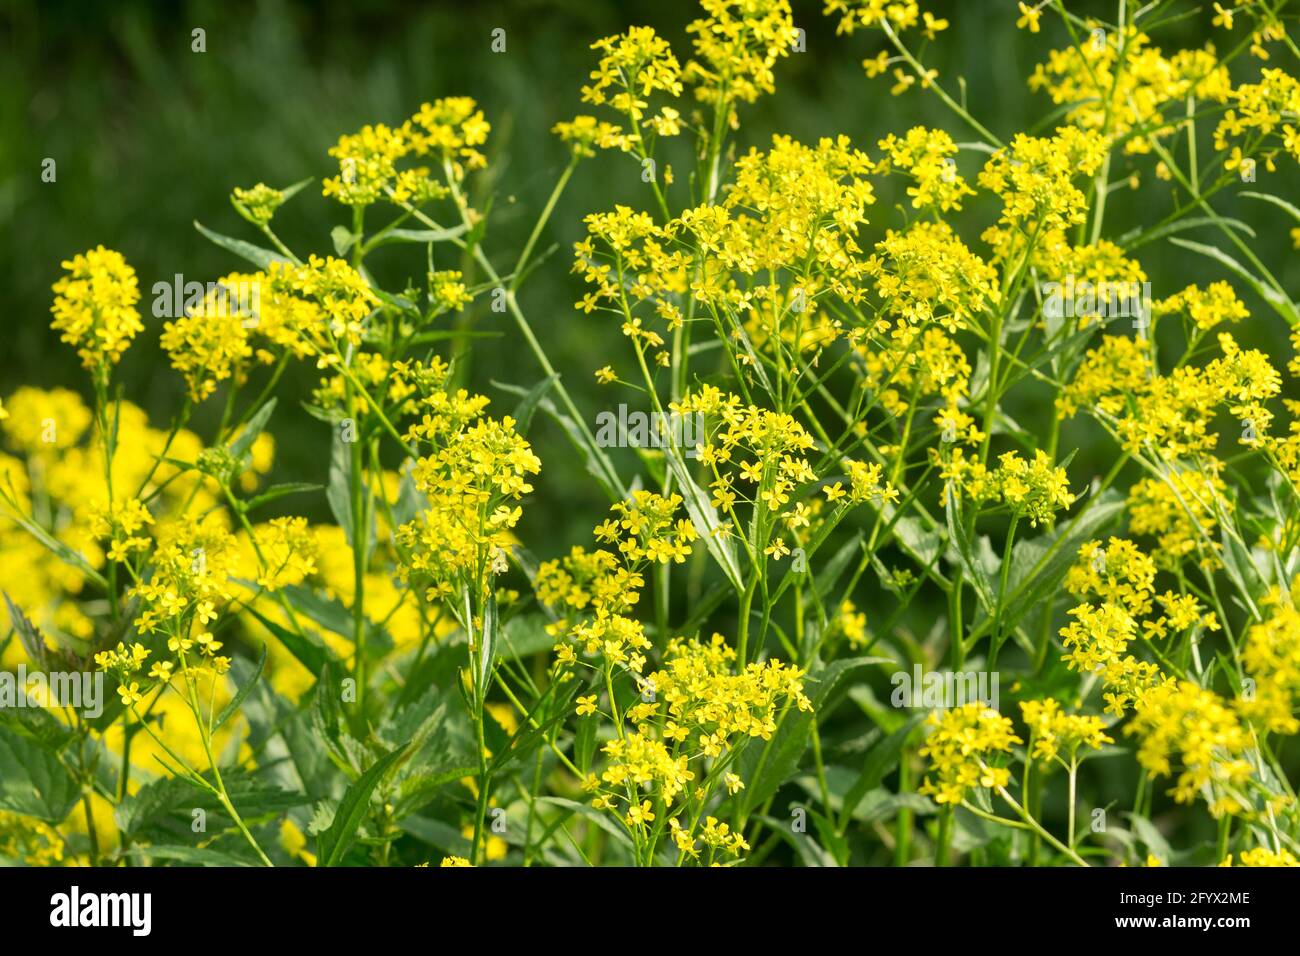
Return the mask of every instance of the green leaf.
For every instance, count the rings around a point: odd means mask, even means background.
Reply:
[[[214,732],[221,727],[236,713],[263,673],[267,659],[268,645],[263,643],[255,672],[249,679],[237,692],[231,700],[223,709],[215,721],[212,730]]]
[[[1062,528],[1031,539],[1022,539],[1013,546],[1011,566],[1007,580],[1008,593],[1002,619],[1005,627],[1011,628],[1024,616],[1042,605],[1045,599],[1058,591],[1061,580],[1078,558],[1079,549],[1124,512],[1124,497],[1109,488],[1103,495],[1091,501],[1083,515],[1072,527],[1067,523]]]
[[[625,829],[615,823],[608,812],[599,810],[584,803],[557,797],[539,797],[536,802],[540,804],[547,804],[562,808],[585,817],[614,838],[618,843],[630,849],[632,845],[632,841]]]
[[[260,269],[265,270],[274,262],[288,263],[290,261],[280,254],[245,241],[226,236],[209,229],[195,219],[194,226],[199,232],[215,244],[254,264]]]
[[[516,420],[516,431],[521,435],[526,436],[538,405],[545,394],[559,379],[558,372],[538,382],[518,403],[511,417]]]
[[[333,434],[328,481],[326,495],[333,517],[344,532],[346,540],[351,547],[358,547],[354,542],[354,523],[352,511],[351,481],[352,461],[348,443],[343,441],[341,429],[335,429]],[[368,532],[364,550],[368,554],[373,546],[375,527],[373,519]]]
[[[0,707],[0,726],[7,727],[19,736],[30,738],[55,753],[61,753],[76,736],[72,730],[55,718],[51,712],[42,707]]]
[[[288,585],[283,590],[284,595],[295,610],[306,616],[320,627],[351,640],[354,636],[355,625],[350,610],[337,599],[324,597],[309,587],[298,585]]]
[[[374,247],[394,242],[413,243],[435,243],[449,241],[463,235],[467,230],[467,226],[463,224],[458,226],[436,229],[392,229],[373,240]]]
[[[678,448],[671,445],[665,449],[666,462],[682,495],[687,512],[709,552],[737,593],[744,591],[745,587],[736,553],[730,539],[715,533],[721,523],[708,495],[695,481],[686,465]]]
[[[314,177],[306,177],[286,187],[280,191],[282,195],[282,202],[286,202],[300,191],[313,182]]]
[[[1168,842],[1155,825],[1143,815],[1129,812],[1125,814],[1131,822],[1135,834],[1151,853],[1162,859],[1166,865],[1171,864],[1173,852]]]
[[[128,851],[131,856],[140,859],[162,859],[195,866],[224,867],[250,867],[256,865],[254,861],[230,853],[208,848],[200,848],[181,845],[153,845],[145,847],[133,847]]]
[[[1273,195],[1251,191],[1241,191],[1238,195],[1268,202],[1277,206],[1285,211],[1300,223],[1300,208],[1292,203]]]
[[[949,542],[958,558],[958,562],[964,569],[974,588],[982,606],[986,613],[994,613],[994,586],[982,561],[973,549],[963,525],[960,506],[954,490],[950,487],[945,490],[945,512],[949,534]]]
[[[1292,326],[1300,325],[1300,315],[1291,301],[1281,290],[1257,277],[1239,262],[1216,247],[1179,238],[1171,238],[1171,243],[1216,260],[1247,282],[1255,292]]]
[[[321,866],[331,867],[339,865],[353,842],[358,828],[368,812],[371,795],[387,774],[408,753],[409,745],[403,745],[380,759],[348,787],[336,811],[330,827],[318,836],[319,860]]]
[[[468,777],[473,778],[478,772],[477,765],[462,764],[447,767],[434,771],[411,774],[400,781],[398,789],[398,797],[394,802],[393,816],[397,820],[403,820],[432,801],[440,789],[448,784]]]
[[[599,722],[594,715],[579,719],[574,742],[574,750],[575,763],[584,775],[589,772],[596,748],[598,727]]]
[[[341,225],[337,225],[330,231],[330,236],[336,255],[343,258],[359,238],[357,234]]]
[[[539,653],[549,651],[555,644],[555,638],[546,631],[547,617],[539,613],[534,613],[511,618],[501,630],[501,638],[498,650],[498,657],[503,660],[513,660],[531,657]]]
[[[1159,238],[1196,228],[1222,223],[1255,239],[1256,233],[1249,225],[1237,219],[1222,217],[1193,217],[1186,219],[1180,219],[1154,228],[1147,232],[1134,231],[1120,238],[1119,244],[1130,253],[1144,245]]]
[[[813,592],[816,599],[821,602],[833,591],[848,565],[849,561],[863,548],[865,537],[864,532],[859,532],[837,551],[815,576],[813,580]]]
[[[251,510],[286,496],[301,493],[308,493],[322,490],[324,486],[319,484],[302,482],[278,483],[271,486],[261,494],[245,502],[246,509]]]
[[[28,619],[24,613],[10,598],[7,592],[2,592],[12,628],[18,633],[20,641],[30,660],[39,667],[43,669],[47,668],[46,657],[47,650],[44,638],[39,629]]]
[[[479,642],[479,676],[478,686],[482,692],[486,692],[496,659],[500,627],[497,602],[494,591],[488,595],[482,618],[482,631]],[[467,627],[472,626],[472,613],[469,607],[468,590],[466,594],[467,614]]]
[[[266,401],[250,419],[248,423],[242,428],[237,438],[229,444],[229,451],[232,457],[238,461],[244,458],[251,448],[254,442],[264,429],[275,407],[277,400],[273,397]]]
[[[227,819],[226,811],[214,794],[197,788],[196,783],[180,777],[165,777],[149,782],[125,799],[114,809],[114,821],[120,830],[133,836],[143,835],[154,838],[184,838],[192,835],[193,811],[197,809]],[[308,803],[308,796],[266,783],[248,774],[228,772],[222,776],[228,795],[242,817],[248,818],[279,813]]]
[[[846,827],[848,821],[866,794],[880,786],[885,776],[897,766],[904,747],[913,730],[923,717],[920,713],[911,715],[904,724],[886,736],[869,750],[861,773],[844,797],[841,813],[842,827]]]
[[[61,823],[80,797],[80,790],[76,782],[63,766],[54,750],[34,738],[18,734],[8,727],[0,724],[0,809],[34,817],[55,825]]]
[[[771,740],[752,742],[741,757],[742,765],[747,768],[745,796],[746,806],[750,808],[760,806],[780,788],[795,772],[807,746],[814,722],[823,716],[822,711],[843,679],[854,671],[878,663],[893,663],[889,658],[863,656],[834,661],[809,678],[809,696],[814,707],[811,712],[797,710],[792,703]]]
[[[108,589],[108,582],[100,572],[94,568],[84,556],[56,538],[38,524],[32,521],[14,508],[8,508],[6,512],[6,518],[13,521],[31,535],[47,549],[62,561],[80,572],[103,589]]]
[[[413,520],[422,512],[428,508],[428,501],[426,496],[416,487],[410,467],[402,467],[397,500],[393,508],[393,517],[396,525],[401,526]]]
[[[626,496],[612,462],[604,451],[586,431],[568,415],[560,411],[550,399],[543,397],[536,406],[558,423],[574,447],[582,456],[588,470],[611,501],[620,501]],[[525,398],[529,391],[518,386],[493,380],[492,385],[509,393]]]
[[[319,674],[326,663],[334,659],[333,654],[316,635],[308,633],[301,635],[271,620],[252,606],[245,606],[244,611],[252,615],[278,639],[293,656],[313,674]]]

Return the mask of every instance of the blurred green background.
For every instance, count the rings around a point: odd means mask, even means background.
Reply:
[[[685,27],[699,8],[683,0],[520,0],[510,3],[407,3],[396,0],[208,0],[94,3],[0,0],[0,231],[5,239],[3,304],[0,308],[0,398],[23,383],[88,389],[74,354],[48,329],[50,292],[61,259],[101,243],[122,251],[139,273],[147,330],[128,353],[117,378],[163,429],[180,403],[183,387],[156,346],[162,320],[147,315],[153,283],[179,274],[207,282],[244,265],[194,231],[194,219],[218,231],[258,241],[227,201],[231,187],[318,180],[277,215],[276,230],[297,253],[332,251],[328,232],[346,219],[346,209],[319,195],[319,179],[338,171],[325,152],[340,136],[371,122],[399,123],[426,101],[449,95],[473,95],[491,120],[491,175],[480,184],[496,196],[485,248],[500,272],[508,271],[567,157],[548,129],[557,121],[587,111],[577,93],[594,63],[591,40],[647,23],[671,40],[681,61],[690,56]],[[778,94],[742,110],[742,149],[783,131],[802,139],[845,133],[874,155],[878,138],[920,124],[943,126],[961,143],[975,136],[933,96],[916,90],[891,98],[888,79],[866,80],[860,62],[882,48],[877,33],[838,37],[819,0],[795,0],[796,23],[807,31],[807,50],[778,64]],[[650,207],[638,166],[628,157],[606,153],[581,165],[542,242],[560,247],[520,292],[524,311],[587,417],[636,397],[596,388],[592,372],[604,364],[627,365],[626,342],[613,322],[573,310],[582,283],[568,271],[583,214],[624,202]],[[1015,1],[924,4],[954,23],[924,54],[955,94],[962,76],[970,110],[1003,139],[1036,124],[1053,109],[1048,97],[1030,92],[1025,79],[1067,36],[1049,14],[1039,35],[1015,30]],[[519,533],[541,558],[588,540],[607,506],[556,426],[538,419],[531,436],[545,465]],[[472,382],[506,412],[517,401],[491,382],[530,386],[542,376],[507,315],[492,312],[486,295],[472,306],[472,328],[500,336],[475,345]],[[327,427],[283,400],[271,428],[280,445],[276,480],[325,481],[330,437]],[[1215,208],[1252,224],[1254,248],[1296,296],[1300,291],[1287,220],[1273,207],[1224,194]],[[1228,277],[1224,269],[1160,241],[1139,254],[1158,298],[1191,283]],[[1138,189],[1115,194],[1107,210],[1109,237],[1157,219],[1171,208],[1171,187],[1150,176],[1151,159],[1138,159],[1145,173]],[[1060,447],[1079,450],[1070,472],[1077,486],[1110,467],[1114,451],[1094,428],[1071,424]],[[1266,347],[1282,363],[1289,354],[1282,321],[1236,282],[1257,319],[1234,330],[1245,343]],[[390,290],[423,275],[422,247],[387,247],[369,263]],[[1167,50],[1211,39],[1210,13],[1204,12],[1159,32],[1154,41]],[[972,248],[998,209],[982,197],[957,218]],[[1027,394],[1011,412],[1030,431],[1044,427],[1051,409]],[[872,220],[882,228],[902,222],[893,182],[883,188]],[[1296,199],[1294,163],[1251,186]],[[219,397],[205,404],[192,427],[209,437],[221,407]],[[315,370],[302,366],[281,394],[308,394]],[[1110,2],[1070,4],[1076,12],[1114,15]],[[923,637],[933,622],[934,607],[920,607],[913,623]],[[984,156],[971,150],[958,161],[972,179]],[[191,52],[191,30],[206,30],[206,53]],[[491,53],[491,33],[506,29],[507,52]],[[40,181],[45,158],[57,161],[57,182]],[[1226,248],[1223,237],[1203,229],[1188,236]],[[1253,80],[1257,64],[1242,60],[1234,76]],[[438,267],[459,268],[447,246]],[[311,517],[328,518],[322,495]]]

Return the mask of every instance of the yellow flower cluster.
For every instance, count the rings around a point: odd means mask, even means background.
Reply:
[[[913,28],[923,21],[926,31],[938,32],[949,26],[946,20],[937,20],[928,12],[922,13],[916,0],[826,0],[825,13],[830,16],[838,16],[837,33],[851,33],[860,28],[880,27],[885,22],[894,30],[901,31]]]
[[[958,153],[958,147],[946,131],[918,126],[911,129],[901,138],[891,134],[878,142],[879,147],[888,157],[887,162],[881,164],[878,171],[883,174],[899,168],[915,181],[907,190],[913,208],[921,209],[934,208],[941,212],[960,210],[963,197],[976,194],[958,173],[955,161],[950,158]]]
[[[1080,748],[1101,749],[1105,744],[1114,742],[1105,732],[1106,724],[1100,717],[1092,715],[1065,714],[1055,699],[1021,701],[1022,718],[1028,727],[1032,756],[1042,760],[1062,759],[1067,763],[1073,763]]]
[[[1275,587],[1263,602],[1272,610],[1267,619],[1249,628],[1241,655],[1242,661],[1251,682],[1250,692],[1243,693],[1237,707],[1243,715],[1272,732],[1291,735],[1300,732],[1300,722],[1295,715],[1300,703],[1300,614],[1289,597]],[[1299,582],[1295,580],[1292,584],[1292,593]]]
[[[1294,124],[1300,109],[1300,81],[1278,68],[1264,68],[1258,83],[1237,85],[1228,98],[1232,107],[1224,115],[1214,133],[1215,149],[1226,151],[1230,142],[1237,144],[1224,164],[1229,170],[1235,169],[1240,165],[1243,153],[1249,155],[1268,143],[1275,148],[1264,152],[1266,163],[1272,169],[1272,158],[1279,143],[1295,160],[1300,161],[1300,137]]]
[[[24,386],[6,399],[12,415],[0,421],[0,432],[8,447],[23,457],[13,457],[0,450],[0,572],[7,593],[45,632],[89,639],[94,632],[94,615],[82,598],[90,571],[102,571],[108,561],[141,563],[152,547],[150,532],[158,520],[175,515],[189,505],[197,514],[218,504],[218,490],[203,476],[180,463],[197,459],[203,447],[196,434],[179,428],[168,444],[168,433],[151,428],[143,411],[128,401],[117,404],[109,425],[117,434],[111,470],[113,497],[105,477],[105,444],[97,429],[92,430],[93,413],[74,392],[62,389],[45,390]],[[82,561],[68,561],[45,546],[18,524],[19,519],[41,526],[50,537]],[[270,464],[259,456],[266,443],[256,442],[252,466],[263,472]],[[8,610],[0,603],[0,622],[8,621]]]
[[[1015,516],[1026,518],[1033,526],[1050,521],[1058,510],[1068,509],[1076,498],[1068,489],[1068,479],[1064,468],[1056,467],[1043,449],[1036,449],[1032,460],[1028,460],[1013,450],[1000,456],[996,468],[991,469],[976,460],[968,458],[961,447],[953,448],[940,475],[943,479],[954,482],[964,494],[980,505],[991,503],[1000,504]]]
[[[567,557],[543,563],[537,573],[536,591],[540,600],[560,616],[548,629],[555,635],[568,634],[555,648],[561,667],[575,664],[574,642],[581,645],[587,655],[601,654],[606,662],[639,676],[647,660],[643,652],[652,646],[639,622],[628,616],[639,600],[646,565],[680,562],[692,552],[691,543],[699,536],[691,520],[676,517],[683,501],[679,496],[664,497],[638,489],[630,501],[618,502],[611,507],[611,517],[594,529],[594,537],[615,547],[615,552],[601,550],[590,552],[580,547],[573,548]]]
[[[541,602],[562,616],[549,626],[552,634],[565,633],[574,616],[586,613],[613,615],[626,614],[637,601],[645,580],[640,572],[625,567],[615,555],[605,550],[588,551],[576,545],[565,557],[544,562],[538,568],[535,585],[536,594]]]
[[[232,192],[232,202],[238,211],[254,224],[264,226],[271,221],[275,213],[286,199],[285,192],[270,187],[263,183],[259,183],[250,188],[235,188]]]
[[[621,715],[635,730],[616,726],[616,737],[601,748],[607,759],[603,772],[584,781],[595,807],[620,813],[626,826],[648,836],[659,814],[667,814],[673,842],[684,857],[697,858],[702,846],[736,856],[748,848],[742,835],[710,816],[701,827],[700,816],[705,801],[703,791],[691,789],[692,780],[716,780],[719,768],[727,766],[743,742],[752,738],[769,740],[776,731],[778,711],[788,704],[807,712],[813,707],[803,692],[802,672],[774,660],[749,664],[736,672],[736,653],[719,634],[706,643],[678,638],[669,643],[662,666],[642,681],[641,701]],[[743,781],[735,773],[726,773],[722,781],[732,794],[743,788]],[[595,713],[595,697],[579,699],[579,713]]]
[[[1078,562],[1071,566],[1065,578],[1065,588],[1076,597],[1094,595],[1104,602],[1124,607],[1134,618],[1150,613],[1153,603],[1156,563],[1130,540],[1111,536],[1104,546],[1097,540],[1087,542],[1078,549]]]
[[[720,205],[704,205],[684,210],[679,217],[681,231],[705,257],[701,275],[697,276],[691,291],[697,300],[740,314],[767,302],[764,337],[780,334],[792,335],[795,325],[808,322],[822,288],[828,288],[849,301],[860,301],[869,267],[856,238],[859,227],[867,222],[866,208],[874,202],[874,186],[867,177],[875,170],[871,160],[844,136],[821,139],[812,147],[787,136],[775,135],[768,151],[752,150],[735,163],[735,182]],[[748,277],[787,271],[790,289],[784,294],[775,282],[756,283]],[[747,277],[739,283],[732,273]]]
[[[460,179],[464,169],[475,170],[486,166],[486,157],[476,148],[485,144],[491,127],[473,99],[468,97],[449,97],[426,103],[403,125],[402,134],[414,155],[421,157],[431,154],[452,165],[455,172],[454,179]]]
[[[67,273],[54,284],[55,299],[51,310],[54,316],[51,327],[61,333],[61,341],[75,346],[85,368],[103,370],[116,364],[143,326],[136,305],[139,295],[136,273],[120,253],[100,246],[60,263]]]
[[[1063,658],[1070,669],[1082,673],[1099,675],[1106,690],[1103,694],[1109,712],[1122,717],[1127,706],[1163,679],[1157,665],[1139,659],[1128,653],[1129,646],[1138,636],[1136,620],[1126,609],[1116,604],[1104,603],[1099,606],[1084,602],[1068,611],[1073,620],[1059,632],[1066,652]]]
[[[864,370],[863,389],[877,397],[884,410],[893,416],[905,416],[915,401],[937,396],[943,399],[953,419],[950,432],[966,431],[973,422],[957,407],[968,393],[971,367],[960,344],[942,329],[909,324],[900,326],[879,349],[861,348]],[[967,437],[973,441],[981,438],[971,431]]]
[[[220,608],[233,597],[231,577],[238,576],[236,540],[214,515],[207,519],[182,518],[159,529],[158,546],[152,557],[153,576],[135,586],[132,593],[140,600],[140,611],[134,623],[141,633],[160,633],[166,636],[170,651],[186,652],[197,642],[200,651],[222,673],[228,666],[228,660],[215,655],[222,645],[214,639],[208,625],[217,618]]]
[[[298,585],[317,572],[317,537],[310,531],[306,517],[276,517],[268,523],[254,528],[253,545],[260,569],[256,584],[270,593],[289,585]]]
[[[696,448],[700,462],[712,472],[713,505],[733,522],[729,531],[743,533],[735,509],[742,502],[780,517],[792,530],[807,522],[804,511],[793,500],[800,487],[818,480],[804,454],[815,445],[811,436],[792,416],[751,405],[743,405],[738,395],[726,394],[712,386],[705,385],[686,395],[671,407],[677,414],[704,416],[704,441]],[[861,472],[854,493],[882,496],[888,489],[877,481],[874,490],[871,486],[872,473]],[[754,485],[752,494],[741,492],[736,476],[745,485]],[[726,468],[735,465],[736,472]]]
[[[613,310],[638,332],[635,338],[653,348],[663,345],[663,339],[655,333],[640,329],[640,320],[633,320],[632,313],[642,302],[650,302],[671,330],[681,323],[681,313],[673,299],[685,292],[689,259],[683,252],[671,250],[671,232],[656,224],[651,216],[620,205],[613,212],[591,214],[584,219],[589,236],[576,244],[574,271],[582,274],[585,282],[594,286],[575,307],[589,313],[601,307]]]
[[[58,457],[60,453],[77,445],[85,435],[93,420],[93,414],[76,392],[64,388],[42,389],[30,386],[19,386],[8,399],[8,411],[2,427],[8,443],[15,451],[47,460]]]
[[[304,266],[274,261],[266,271],[266,284],[260,299],[261,317],[258,330],[274,341],[288,346],[298,354],[317,353],[319,366],[328,367],[340,361],[338,350],[345,345],[360,346],[365,320],[381,304],[364,277],[345,261],[335,258],[312,255]]]
[[[667,498],[644,490],[636,490],[629,501],[615,503],[611,509],[614,516],[595,528],[594,534],[597,540],[615,546],[627,564],[642,562],[666,564],[672,562],[680,564],[692,553],[691,543],[698,538],[698,533],[690,519],[676,519],[675,515],[682,505],[682,497],[675,494]]]
[[[1011,772],[1004,766],[999,766],[998,761],[1012,752],[1012,746],[1023,742],[1014,734],[1012,721],[978,701],[955,708],[932,712],[925,722],[929,732],[918,753],[929,760],[928,772],[919,792],[931,796],[940,806],[960,804],[971,789],[1007,787]]]
[[[585,114],[555,125],[554,131],[580,155],[591,155],[595,148],[616,149],[646,157],[650,150],[646,128],[660,136],[674,136],[680,131],[680,114],[672,106],[665,106],[656,114],[647,116],[648,97],[659,91],[675,99],[682,91],[681,68],[668,43],[649,26],[631,28],[624,33],[596,40],[591,47],[602,54],[596,67],[590,74],[590,83],[581,88],[582,101],[595,106],[607,106],[626,120],[629,129]]]
[[[415,464],[411,476],[427,502],[417,518],[398,529],[397,539],[404,551],[403,572],[429,581],[429,600],[453,596],[461,585],[475,592],[486,592],[488,578],[506,568],[506,552],[513,542],[512,530],[522,515],[522,509],[509,505],[533,490],[527,476],[540,472],[540,462],[527,441],[515,431],[515,421],[509,417],[498,420],[483,416],[488,400],[461,390],[454,392],[436,391],[421,401],[422,420],[408,430],[409,439],[432,446]]]
[[[1122,138],[1126,153],[1145,154],[1152,150],[1151,139],[1173,135],[1177,127],[1166,123],[1163,110],[1171,106],[1181,112],[1188,97],[1224,104],[1232,90],[1228,69],[1219,62],[1212,45],[1202,50],[1180,50],[1169,58],[1150,44],[1150,36],[1131,26],[1122,37],[1091,20],[1086,26],[1088,37],[1074,46],[1049,52],[1047,63],[1038,65],[1028,81],[1031,89],[1044,89],[1057,105],[1073,105],[1065,119],[1080,128]]]
[[[1258,436],[1266,432],[1273,416],[1264,404],[1281,390],[1281,377],[1262,351],[1241,348],[1229,333],[1220,333],[1217,338],[1222,355],[1201,368],[1182,364],[1167,375],[1158,374],[1151,359],[1143,354],[1144,343],[1121,336],[1107,336],[1101,345],[1089,351],[1058,404],[1058,413],[1064,418],[1085,407],[1119,419],[1113,425],[1125,449],[1137,454],[1149,446],[1169,461],[1214,453],[1220,436],[1212,429],[1216,415],[1223,409],[1250,425],[1250,434]]]
[[[260,321],[254,298],[260,298],[262,277],[231,273],[207,291],[201,303],[182,316],[165,324],[160,344],[169,355],[172,365],[186,380],[190,399],[197,403],[211,396],[219,383],[233,377],[236,385],[240,384],[245,364],[254,355],[249,332]]]
[[[1265,847],[1257,847],[1250,850],[1244,851],[1239,855],[1239,863],[1234,865],[1245,867],[1300,867],[1300,858],[1284,847],[1275,852]],[[1233,866],[1233,857],[1230,853],[1220,865],[1225,866]]]
[[[1154,303],[1152,310],[1153,318],[1166,314],[1183,314],[1200,330],[1207,331],[1224,322],[1236,323],[1250,316],[1248,311],[1228,282],[1220,280],[1210,284],[1203,289],[1196,285],[1190,285],[1175,295]]]
[[[1022,254],[1026,241],[1084,222],[1087,200],[1074,181],[1077,177],[1091,177],[1105,160],[1110,140],[1096,132],[1063,125],[1050,137],[1038,137],[1018,133],[1008,146],[995,152],[980,172],[977,182],[1003,199],[1003,209],[998,224],[985,231],[984,239],[998,251],[997,259],[1013,263]]]
[[[774,92],[773,67],[778,59],[790,54],[797,37],[788,0],[701,0],[701,6],[706,16],[689,24],[696,56],[686,66],[683,76],[695,85],[695,94],[700,101],[720,107],[733,101],[754,102],[760,95]]]
[[[1137,481],[1130,487],[1127,503],[1131,532],[1137,535],[1156,535],[1157,543],[1153,551],[1155,562],[1163,570],[1176,571],[1191,556],[1203,569],[1212,570],[1220,565],[1218,531],[1221,515],[1226,520],[1236,508],[1224,493],[1225,485],[1216,472],[1181,469],[1174,467],[1162,479],[1147,478]]]
[[[450,185],[460,182],[466,171],[484,168],[487,158],[477,149],[485,143],[491,127],[471,97],[449,97],[425,104],[398,129],[381,124],[366,125],[358,133],[343,136],[328,153],[340,161],[340,174],[323,182],[323,194],[350,206],[363,207],[384,199],[399,205],[419,205],[447,197]],[[397,168],[402,159],[436,157],[447,169],[448,184],[437,181],[426,166]]]
[[[776,730],[775,718],[778,706],[788,699],[801,711],[812,711],[812,703],[803,693],[802,672],[774,660],[748,664],[738,673],[734,672],[736,652],[716,633],[708,644],[678,639],[670,642],[662,667],[648,678],[657,698],[661,700],[671,726],[664,729],[668,737],[680,740],[695,738],[702,752],[717,757],[732,738],[746,736],[768,740]],[[683,727],[689,736],[682,736]]]
[[[1151,773],[1165,777],[1179,770],[1172,794],[1178,803],[1192,803],[1198,795],[1206,796],[1212,813],[1235,812],[1246,807],[1244,800],[1236,791],[1252,776],[1253,767],[1244,755],[1251,745],[1250,736],[1229,704],[1212,691],[1201,687],[1190,681],[1170,679],[1142,693],[1135,704],[1133,717],[1124,733],[1142,738],[1136,758]]]
[[[880,255],[870,261],[870,270],[877,280],[877,291],[885,311],[898,317],[904,324],[894,331],[888,349],[907,355],[918,332],[912,325],[923,325],[933,319],[950,332],[969,326],[973,317],[983,314],[1000,300],[996,271],[963,243],[948,223],[918,221],[903,231],[889,230],[875,248]]]
[[[132,553],[144,551],[152,546],[152,539],[139,533],[155,521],[152,514],[140,499],[131,498],[95,507],[89,512],[90,534],[98,541],[109,541],[108,556],[111,561],[125,561]]]

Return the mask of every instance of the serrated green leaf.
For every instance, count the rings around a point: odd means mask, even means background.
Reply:
[[[330,827],[318,836],[319,865],[329,867],[339,865],[354,841],[358,828],[368,812],[371,795],[391,769],[406,756],[410,745],[403,745],[380,759],[348,787],[336,811]]]
[[[61,823],[80,797],[80,788],[62,764],[56,752],[37,739],[19,734],[0,724],[0,809],[36,818],[54,825]]]

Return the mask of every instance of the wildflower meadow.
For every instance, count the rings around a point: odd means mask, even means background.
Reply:
[[[507,136],[471,86],[439,88],[348,128],[281,182],[254,148],[226,164],[228,205],[180,212],[167,232],[212,245],[222,270],[199,274],[177,251],[162,272],[135,263],[129,237],[85,228],[50,262],[12,251],[45,290],[40,310],[7,310],[4,322],[74,370],[66,382],[7,364],[0,398],[0,862],[25,867],[570,867],[1293,867],[1300,864],[1300,313],[1299,36],[1289,0],[931,3],[905,0],[703,0],[666,7],[667,27],[635,25],[574,39],[527,110],[550,137]],[[965,76],[993,68],[950,42],[968,14],[1028,57],[1013,78],[1036,119],[1011,124],[996,98],[969,97]],[[848,112],[801,100],[804,134],[779,126],[784,73],[809,58],[852,66]],[[441,41],[505,60],[516,40],[507,15],[495,29]],[[218,57],[218,37],[197,23],[174,36],[175,57]],[[53,154],[20,174],[54,191],[71,175]],[[295,216],[304,208],[331,223],[306,240]],[[564,308],[537,307],[537,288],[559,289]]]

